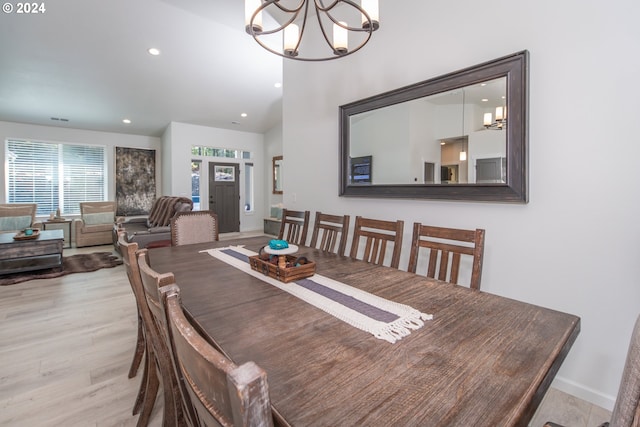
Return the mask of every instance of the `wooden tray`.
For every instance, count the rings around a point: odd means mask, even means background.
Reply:
[[[309,261],[299,266],[294,266],[281,269],[277,264],[270,263],[268,260],[261,259],[260,255],[249,256],[249,262],[252,269],[285,283],[309,277],[315,274],[316,265],[315,262]],[[293,263],[299,258],[292,255],[286,255],[287,263]]]
[[[25,231],[21,231],[15,235],[14,235],[13,239],[16,240],[30,240],[39,238],[40,230],[36,229],[33,229],[33,234],[28,236],[23,232]]]

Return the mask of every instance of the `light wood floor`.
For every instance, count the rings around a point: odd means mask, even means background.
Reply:
[[[131,416],[131,410],[138,388],[141,374],[129,380],[127,374],[132,359],[137,330],[135,303],[123,266],[90,273],[74,274],[53,279],[36,280],[9,286],[0,286],[0,426],[136,426],[137,416]],[[596,426],[610,416],[610,412],[551,388],[530,426],[539,427],[547,420],[563,423],[568,427]],[[150,426],[160,426],[162,418],[162,399],[158,399]],[[65,250],[66,255],[82,252],[111,251],[112,246]]]

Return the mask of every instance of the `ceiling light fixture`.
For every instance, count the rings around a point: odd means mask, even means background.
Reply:
[[[161,53],[159,49],[155,48],[149,48],[148,51],[149,54],[154,56],[158,56]]]
[[[131,120],[129,119],[123,119],[122,122],[126,124],[130,124],[131,122]]]
[[[324,61],[344,57],[361,49],[369,40],[373,32],[379,28],[378,0],[361,0],[361,6],[350,0],[328,0],[332,4],[325,6],[325,0],[298,0],[298,5],[292,8],[284,6],[285,0],[245,0],[245,30],[265,49],[275,54],[286,58],[307,61]],[[318,57],[302,56],[300,50],[307,23],[307,18],[311,15],[311,21],[315,13],[323,38],[334,56]],[[278,24],[272,29],[263,29],[262,12],[267,9],[273,12],[273,16],[287,16],[282,20],[284,24]],[[267,42],[268,36],[277,33],[282,33],[283,46],[281,50],[269,46]],[[356,19],[360,15],[361,27],[353,27],[348,24],[348,18]],[[349,50],[349,38],[351,34],[356,40],[357,46]],[[309,11],[310,3],[315,7],[315,11]],[[340,20],[336,15],[340,11]]]
[[[507,124],[507,111],[506,107],[496,107],[495,116],[495,121],[493,121],[492,113],[485,113],[483,118],[483,122],[485,129],[498,130],[502,130]]]

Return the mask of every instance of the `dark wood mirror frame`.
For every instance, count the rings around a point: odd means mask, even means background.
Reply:
[[[340,106],[340,161],[339,176],[340,184],[339,195],[350,197],[428,199],[460,200],[523,203],[528,203],[528,80],[529,70],[528,51],[522,51],[514,54],[438,77]],[[507,77],[507,116],[509,120],[506,130],[507,180],[502,184],[420,184],[398,185],[349,185],[350,151],[350,116],[407,101],[476,84],[501,77]]]
[[[272,184],[273,188],[272,193],[275,194],[283,194],[282,189],[278,190],[277,179],[282,180],[280,166],[276,163],[283,160],[283,156],[274,156],[272,159]]]

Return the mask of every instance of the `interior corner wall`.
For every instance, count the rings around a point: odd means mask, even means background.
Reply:
[[[0,177],[0,198],[3,204],[6,200],[5,142],[8,138],[27,139],[45,142],[89,144],[106,146],[107,166],[107,196],[109,200],[115,200],[115,147],[129,147],[156,150],[156,164],[160,166],[163,157],[160,148],[160,139],[155,137],[116,133],[83,130],[64,127],[44,126],[0,121],[0,139],[2,146],[0,153],[0,163],[2,167],[2,173]],[[162,182],[161,178],[162,167],[156,167],[156,178],[158,195],[162,190]]]
[[[283,183],[285,207],[405,221],[403,256],[400,267],[405,270],[413,221],[439,226],[486,229],[486,237],[482,284],[483,291],[581,316],[581,331],[554,381],[554,386],[610,410],[617,393],[633,324],[640,311],[640,254],[637,243],[640,232],[640,212],[637,119],[638,88],[634,83],[640,73],[640,56],[634,54],[640,30],[635,18],[640,15],[640,1],[617,0],[612,3],[577,1],[463,0],[458,2],[409,0],[380,3],[380,28],[362,50],[339,60],[315,63],[284,60],[283,113],[283,153],[288,177]],[[478,203],[445,201],[349,198],[338,197],[338,106],[497,58],[526,49],[530,51],[529,108],[529,204]]]
[[[266,194],[265,200],[266,204],[264,208],[265,216],[270,216],[270,206],[281,204],[283,199],[282,194],[273,194],[273,178],[272,161],[273,157],[283,155],[282,127],[281,123],[265,133],[265,172],[263,176],[263,180]],[[283,158],[283,172],[286,172],[286,159]]]
[[[263,229],[265,190],[261,179],[264,175],[265,160],[264,151],[264,135],[262,134],[172,122],[163,136],[164,144],[170,144],[170,153],[167,160],[168,169],[167,173],[171,175],[170,184],[165,194],[180,196],[191,197],[191,147],[194,145],[250,151],[254,155],[249,162],[254,164],[255,189],[254,202],[255,210],[251,212],[240,211],[240,231],[250,231]],[[201,182],[201,196],[204,201],[202,209],[208,209],[208,182]],[[220,160],[224,163],[239,163],[241,166],[247,161],[243,160],[227,158]],[[241,198],[243,196],[243,174],[241,170],[240,177]],[[240,205],[244,206],[243,199]],[[203,163],[203,168],[207,166]]]

